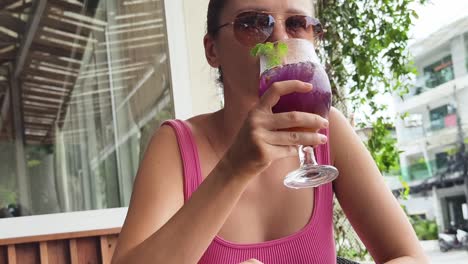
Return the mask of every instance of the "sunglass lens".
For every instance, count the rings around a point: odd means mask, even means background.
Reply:
[[[290,16],[286,21],[286,28],[290,36],[291,36],[295,38],[304,38],[309,39],[313,37],[313,27],[312,25],[306,16]]]
[[[249,46],[253,46],[259,43],[266,41],[273,31],[274,25],[274,19],[271,15],[262,13],[252,12],[247,12],[239,15],[236,19],[234,25],[234,29],[236,37],[242,44]]]

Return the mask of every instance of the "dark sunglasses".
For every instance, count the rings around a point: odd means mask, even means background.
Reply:
[[[263,43],[272,35],[276,21],[272,14],[267,12],[247,11],[249,12],[244,12],[237,15],[233,22],[229,22],[221,25],[216,29],[216,31],[229,25],[233,25],[234,33],[237,40],[242,44],[246,46],[252,47],[259,43]],[[314,41],[321,40],[323,37],[324,31],[322,26],[318,19],[303,15],[292,14],[284,20],[286,31],[290,37],[295,38],[309,39]]]

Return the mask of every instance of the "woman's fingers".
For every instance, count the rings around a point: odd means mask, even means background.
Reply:
[[[325,144],[328,140],[326,136],[319,133],[309,132],[294,131],[288,130],[290,131],[265,131],[264,140],[269,144],[279,146],[300,145],[311,146],[315,146]]]
[[[304,93],[309,92],[313,89],[311,84],[296,80],[291,80],[287,81],[277,82],[272,84],[261,98],[259,107],[265,111],[270,111],[273,106],[277,104],[281,96],[289,94],[295,92]]]
[[[318,115],[309,113],[293,111],[289,112],[275,114],[271,115],[270,121],[268,125],[267,125],[269,129],[274,130],[278,130],[292,128],[298,128],[309,131],[316,131],[328,127],[328,121],[324,118]]]

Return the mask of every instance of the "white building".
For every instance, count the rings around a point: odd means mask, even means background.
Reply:
[[[396,108],[401,114],[406,112],[410,115],[404,120],[397,120],[396,127],[399,149],[403,151],[400,157],[403,177],[414,188],[411,201],[405,202],[411,214],[424,215],[429,218],[436,218],[439,226],[443,229],[447,228],[450,224],[466,224],[466,214],[464,219],[463,215],[462,204],[466,204],[466,198],[468,191],[463,188],[460,166],[454,166],[453,161],[461,143],[461,137],[467,144],[468,134],[468,16],[442,28],[425,39],[414,44],[410,48],[414,56],[415,64],[419,73],[415,86],[403,100],[396,98]]]

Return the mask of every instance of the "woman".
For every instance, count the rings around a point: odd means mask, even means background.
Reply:
[[[113,259],[116,263],[239,263],[247,260],[251,263],[332,263],[336,262],[332,226],[332,198],[334,192],[347,216],[377,263],[427,263],[414,233],[397,202],[387,188],[371,157],[343,115],[335,109],[331,110],[328,121],[316,115],[298,112],[273,114],[271,110],[281,96],[289,93],[310,91],[314,87],[298,81],[276,82],[262,97],[258,98],[258,61],[249,52],[253,42],[275,41],[290,38],[298,21],[292,21],[290,17],[311,17],[311,0],[210,0],[208,14],[208,32],[204,39],[207,62],[213,67],[221,69],[226,107],[218,112],[194,117],[185,122],[173,121],[166,123],[154,135],[143,160],[135,182],[133,195],[126,220]],[[299,166],[296,145],[318,146],[319,162],[333,164],[340,172],[338,179],[318,188],[297,190],[285,188],[282,182],[285,175]],[[257,35],[247,37],[244,30],[256,26],[265,16],[276,21],[271,29],[256,31]],[[309,132],[285,132],[285,128],[302,127],[329,130],[328,136]],[[242,17],[244,23],[235,23]]]

